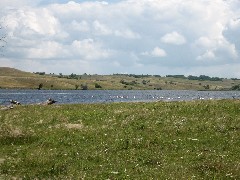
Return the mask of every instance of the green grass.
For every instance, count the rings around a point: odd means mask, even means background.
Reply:
[[[138,103],[85,104],[73,105],[60,105],[44,106],[36,105],[18,106],[11,110],[0,111],[0,179],[20,178],[25,179],[240,179],[240,100],[219,100],[214,101],[170,102]]]
[[[14,88],[33,89],[37,89],[39,86],[39,84],[43,84],[43,89],[64,89],[71,90],[76,89],[76,86],[80,88],[77,89],[81,89],[81,85],[87,85],[88,89],[92,90],[96,89],[115,90],[152,90],[156,89],[171,90],[206,90],[205,87],[209,85],[209,90],[228,90],[232,88],[232,86],[240,84],[240,80],[224,79],[221,81],[203,81],[183,79],[184,78],[162,77],[151,76],[145,77],[140,77],[138,78],[126,75],[82,75],[80,79],[75,79],[59,78],[55,75],[39,75],[27,72],[24,72],[16,69],[4,67],[0,67],[0,88]],[[99,84],[102,88],[96,88],[94,84]],[[124,80],[125,84],[120,82]]]

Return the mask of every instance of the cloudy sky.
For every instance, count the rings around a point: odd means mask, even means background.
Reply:
[[[240,77],[240,0],[114,0],[98,1],[90,0],[86,1],[82,0],[69,1],[65,0],[0,0],[0,22],[2,27],[0,35],[7,34],[6,42],[1,42],[0,60],[0,66],[12,67],[31,72],[42,71],[49,73],[78,74],[105,74],[122,73],[167,75],[172,74],[195,75],[205,75],[223,77]]]

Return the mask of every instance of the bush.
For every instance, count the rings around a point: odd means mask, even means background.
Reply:
[[[38,90],[41,90],[43,86],[43,84],[41,82],[38,87]]]
[[[240,90],[240,85],[235,85],[233,86],[232,86],[231,90]]]
[[[86,85],[81,84],[82,91],[83,90],[88,90],[88,86],[85,84]]]
[[[95,83],[95,88],[102,88],[102,86],[97,83]]]

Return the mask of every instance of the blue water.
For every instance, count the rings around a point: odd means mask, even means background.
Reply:
[[[138,102],[161,101],[185,101],[201,99],[207,100],[210,99],[240,99],[240,91],[202,91],[180,90],[85,90],[37,90],[16,90],[0,89],[0,105],[5,105],[9,104],[10,99],[16,100],[23,104],[31,104],[40,103],[45,101],[49,98],[56,100],[58,104],[67,104],[90,103],[96,103],[119,102]]]

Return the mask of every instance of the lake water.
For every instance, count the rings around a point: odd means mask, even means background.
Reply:
[[[234,99],[232,98],[240,99],[240,91],[202,91],[180,90],[16,90],[0,89],[0,105],[8,105],[10,100],[11,99],[19,101],[22,104],[33,104],[40,103],[45,101],[49,98],[56,100],[58,104],[67,104],[90,103],[97,103],[120,102],[139,102],[162,101],[185,101],[201,99],[207,100],[210,99]]]

